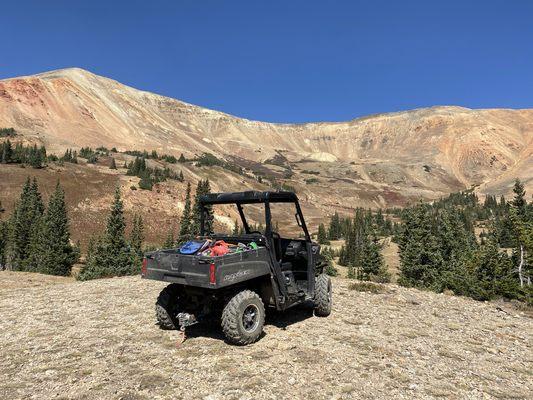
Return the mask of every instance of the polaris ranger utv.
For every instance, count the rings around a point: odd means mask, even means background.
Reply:
[[[208,243],[221,243],[236,250],[221,255],[214,251],[200,249],[192,254],[184,254],[185,245],[177,249],[168,249],[146,253],[143,262],[142,277],[171,283],[160,294],[156,303],[156,314],[159,325],[165,329],[181,329],[213,316],[221,321],[222,329],[228,341],[234,344],[243,345],[255,342],[262,334],[265,317],[265,307],[282,311],[309,300],[314,302],[315,315],[323,317],[330,315],[332,302],[332,287],[330,279],[324,272],[325,265],[320,255],[320,246],[312,242],[296,195],[291,192],[267,192],[250,191],[231,193],[215,193],[202,196],[199,201],[201,209],[200,228],[201,236],[196,239]],[[206,219],[213,205],[234,205],[238,211],[242,223],[243,233],[234,237],[224,234],[206,234]],[[281,237],[272,224],[272,208],[279,203],[288,204],[295,213],[289,217],[294,219],[302,237],[294,239]],[[251,230],[243,208],[251,206],[264,215],[265,231]]]

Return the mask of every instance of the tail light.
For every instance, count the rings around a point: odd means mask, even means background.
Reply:
[[[214,263],[211,263],[209,269],[209,280],[210,284],[216,284],[216,279],[215,268],[216,268]]]
[[[141,271],[141,275],[144,276],[147,274],[147,259],[145,258],[143,258]]]

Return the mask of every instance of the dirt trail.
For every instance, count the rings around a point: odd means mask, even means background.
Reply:
[[[499,310],[495,304],[389,286],[381,294],[361,293],[349,289],[349,280],[335,279],[333,314],[327,319],[312,317],[305,307],[286,314],[270,316],[264,337],[256,344],[245,347],[234,347],[225,343],[219,331],[198,326],[190,329],[190,339],[177,347],[178,332],[160,330],[154,323],[153,304],[163,284],[134,277],[119,278],[80,283],[67,280],[46,280],[47,284],[37,286],[27,284],[28,279],[37,280],[40,276],[0,271],[0,399],[237,399],[426,398],[519,399],[530,398],[533,390],[533,319],[517,311]]]

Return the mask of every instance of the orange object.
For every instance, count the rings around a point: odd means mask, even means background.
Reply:
[[[219,240],[214,243],[214,244],[211,248],[211,256],[221,256],[226,254],[229,252],[229,248],[228,244],[224,241],[223,240]]]

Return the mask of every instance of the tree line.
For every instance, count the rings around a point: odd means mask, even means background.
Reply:
[[[1,143],[0,144],[0,163],[5,164],[27,164],[34,168],[41,168],[45,165],[47,158],[46,150],[45,146],[29,145],[24,145],[20,142],[13,145],[11,141],[8,139]]]
[[[162,155],[158,154],[156,150],[152,150],[150,154],[147,150],[140,151],[136,150],[127,150],[123,153],[145,159],[152,159],[165,161],[172,164],[183,163],[187,161],[182,152],[179,158],[177,158],[173,155],[163,154]]]
[[[32,180],[28,177],[24,185],[19,199],[16,203],[14,211],[8,220],[0,223],[0,267],[21,271],[38,272],[56,275],[70,275],[72,265],[79,259],[79,246],[72,244],[70,240],[69,224],[63,189],[58,182],[45,208],[36,178]]]
[[[11,127],[12,128],[0,128],[0,137],[13,137],[17,136],[16,130],[15,129]]]
[[[498,297],[532,301],[533,287],[531,281],[533,274],[533,202],[528,203],[523,185],[518,179],[513,187],[514,197],[508,202],[503,195],[498,199],[492,195],[487,195],[482,203],[472,190],[455,193],[432,203],[419,203],[402,209],[398,208],[376,211],[356,209],[354,217],[341,217],[336,213],[330,217],[329,225],[319,224],[317,238],[320,244],[327,245],[332,240],[344,239],[344,245],[336,252],[325,246],[324,253],[338,258],[339,264],[348,267],[348,276],[364,280],[385,281],[389,278],[381,253],[380,238],[389,237],[399,245],[400,271],[398,283],[403,285],[429,289],[439,292],[446,290],[480,300],[486,300]]]
[[[318,241],[322,244],[329,244],[329,241],[334,240],[345,239],[349,236],[351,231],[353,230],[354,218],[346,217],[341,217],[336,211],[330,218],[329,224],[327,228],[323,223],[319,225],[318,234]],[[385,217],[383,210],[381,209],[374,211],[370,209],[357,208],[355,214],[367,225],[372,227],[372,231],[378,236],[391,236],[398,228],[398,224]]]
[[[146,190],[151,190],[154,184],[170,179],[176,180],[182,182],[184,181],[184,176],[181,170],[179,174],[167,167],[163,169],[156,167],[152,168],[147,166],[146,161],[144,157],[136,157],[135,160],[130,162],[127,166],[127,175],[140,177],[139,188]],[[111,168],[116,169],[116,167],[112,163]]]
[[[328,228],[321,224],[318,231],[318,241],[325,245],[331,240],[345,239],[345,243],[337,253],[326,247],[323,253],[331,258],[339,256],[339,264],[347,266],[350,277],[366,280],[387,281],[389,277],[381,252],[380,237],[391,236],[399,244],[400,267],[399,284],[439,291],[450,290],[457,294],[484,300],[500,297],[531,301],[533,290],[531,280],[533,273],[533,202],[528,203],[523,185],[518,179],[513,187],[514,197],[509,203],[503,196],[498,200],[493,196],[487,196],[482,204],[472,191],[456,193],[433,203],[421,203],[401,209],[371,211],[358,208],[352,218],[341,218],[337,213],[331,217]],[[45,207],[36,179],[27,178],[11,216],[0,224],[0,267],[14,270],[40,272],[59,275],[69,275],[73,264],[79,259],[79,246],[71,243],[64,191],[58,182]],[[126,225],[120,191],[117,187],[104,232],[91,239],[87,253],[86,264],[78,279],[86,279],[139,273],[143,252],[144,231],[142,215],[134,215],[130,236],[126,237]],[[176,236],[173,228],[167,235],[164,247],[172,247],[199,234],[201,215],[200,196],[211,192],[210,183],[207,178],[198,183],[193,200],[190,182],[187,186],[184,207]],[[212,207],[207,207],[204,226],[207,234],[213,233],[214,217]],[[391,222],[390,215],[399,218],[401,222]],[[235,231],[240,232],[236,223]]]
[[[80,254],[79,244],[72,244],[69,229],[69,224],[64,191],[58,182],[45,208],[37,181],[28,177],[23,187],[12,214],[6,221],[0,221],[0,269],[35,272],[57,275],[70,275],[73,264],[78,261]],[[133,216],[131,233],[126,238],[126,224],[120,190],[117,186],[111,206],[104,232],[93,236],[89,241],[85,265],[77,278],[82,280],[139,273],[144,251],[144,224],[142,216],[138,213]],[[211,192],[209,179],[199,181],[194,198],[191,200],[191,184],[188,182],[183,213],[180,220],[178,236],[174,240],[174,232],[170,231],[164,245],[167,249],[200,234],[200,222],[201,210],[199,197]],[[208,235],[213,232],[214,217],[212,208],[208,205],[203,227]]]
[[[369,209],[357,208],[353,217],[341,217],[336,211],[330,218],[328,228],[322,222],[318,228],[317,239],[320,245],[329,245],[330,241],[344,239],[344,244],[338,251],[334,251],[329,247],[324,247],[323,254],[330,259],[337,257],[339,265],[348,267],[348,277],[363,280],[370,280],[378,282],[390,282],[390,276],[381,251],[382,247],[380,238],[391,235],[398,226],[385,217],[382,210],[373,211]]]
[[[408,286],[427,288],[439,292],[449,289],[456,294],[468,296],[480,300],[487,300],[497,297],[532,301],[533,287],[531,283],[533,272],[533,202],[528,204],[523,184],[518,179],[513,187],[514,197],[509,203],[502,197],[499,202],[489,195],[481,205],[475,194],[470,192],[459,193],[432,204],[418,204],[400,211],[402,223],[396,238],[400,251],[400,272],[399,283]],[[484,231],[478,238],[475,232],[476,227]]]
[[[344,244],[337,253],[328,247],[324,247],[323,254],[332,259],[337,255],[339,265],[348,267],[348,277],[363,280],[370,280],[380,282],[388,282],[390,277],[381,252],[382,246],[379,240],[380,236],[384,236],[386,223],[381,211],[377,213],[357,207],[353,218],[344,218],[335,213],[330,219],[329,230],[323,224],[319,224],[317,239],[320,244],[329,244],[331,240],[344,239]]]

